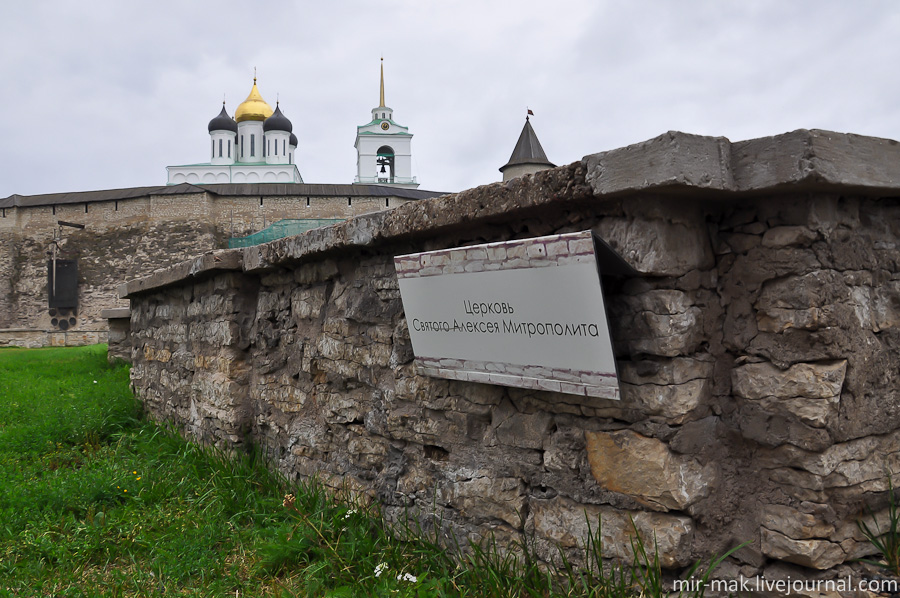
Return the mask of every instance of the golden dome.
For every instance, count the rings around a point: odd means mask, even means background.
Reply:
[[[255,76],[253,86],[246,100],[237,107],[234,117],[236,122],[241,122],[251,120],[263,121],[274,113],[273,109],[265,102],[258,90]]]

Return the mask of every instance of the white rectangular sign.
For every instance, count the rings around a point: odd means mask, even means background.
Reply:
[[[430,376],[615,399],[619,398],[618,382],[602,292],[593,235],[585,232],[458,248],[395,257],[395,263],[403,305],[419,372]]]

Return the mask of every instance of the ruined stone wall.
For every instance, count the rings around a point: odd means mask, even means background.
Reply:
[[[873,551],[855,525],[864,508],[884,509],[889,475],[900,467],[900,400],[897,383],[900,312],[900,170],[896,143],[806,130],[778,138],[738,143],[675,133],[521,179],[406,206],[258,247],[210,254],[123,286],[122,293],[131,299],[135,387],[151,415],[174,422],[197,439],[224,447],[261,446],[280,470],[292,476],[320,476],[335,488],[347,487],[376,497],[391,518],[417,512],[426,526],[440,523],[444,532],[475,540],[492,533],[500,542],[530,538],[542,559],[558,559],[557,545],[575,559],[589,527],[600,517],[606,557],[627,557],[631,524],[657,541],[663,566],[676,569],[749,540],[721,574],[807,577],[813,569],[841,575],[846,564]],[[416,371],[393,264],[395,254],[593,229],[642,274],[628,279],[603,278],[619,371],[621,401],[424,377]]]
[[[115,308],[101,311],[101,317],[107,318],[108,324],[108,361],[112,364],[121,361],[131,362],[131,347],[130,308]]]
[[[0,229],[0,328],[10,328],[14,322],[13,309],[16,299],[13,295],[13,289],[14,281],[17,276],[17,257],[16,246],[17,236],[11,231]]]

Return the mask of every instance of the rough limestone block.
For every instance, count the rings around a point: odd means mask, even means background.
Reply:
[[[699,406],[707,403],[711,395],[711,383],[705,379],[698,379],[675,385],[658,385],[654,384],[634,385],[620,382],[621,401],[622,407],[637,410],[648,416],[652,415],[661,416],[674,425],[684,423],[689,415]]]
[[[809,513],[805,513],[786,505],[773,504],[763,507],[761,518],[761,525],[767,529],[781,533],[790,538],[797,540],[816,539],[828,539],[835,531],[835,527],[817,518]]]
[[[680,290],[672,289],[654,289],[636,295],[621,297],[630,310],[634,312],[648,312],[661,315],[673,315],[686,313],[693,305],[693,300],[690,295]]]
[[[782,533],[765,528],[761,528],[761,548],[763,553],[769,557],[790,562],[807,567],[823,570],[844,562],[846,555],[839,544],[825,540],[817,539],[795,540]]]
[[[281,383],[273,388],[268,385],[260,385],[257,391],[252,393],[252,399],[270,404],[284,413],[297,413],[302,411],[309,396],[304,390],[291,384],[289,377],[283,375]]]
[[[542,448],[548,436],[552,422],[552,416],[543,412],[534,414],[522,414],[518,413],[511,416],[497,425],[496,432],[497,438],[500,443],[519,448],[538,449]]]
[[[820,452],[805,451],[790,445],[781,446],[769,453],[761,455],[761,464],[772,468],[789,467],[807,472],[821,479],[822,489],[837,488],[858,487],[861,491],[880,492],[887,490],[888,484],[886,472],[900,472],[900,430],[881,436],[871,436],[835,444]]]
[[[710,488],[716,481],[713,473],[688,457],[675,454],[661,441],[643,436],[629,430],[613,432],[585,432],[587,456],[593,476],[599,485],[606,490],[624,494],[655,510],[682,510],[709,494]]]
[[[621,404],[623,408],[636,410],[645,415],[662,416],[675,425],[684,423],[696,408],[709,402],[711,397],[711,382],[714,366],[713,362],[690,358],[665,359],[630,361],[619,361],[617,365],[620,380]]]
[[[792,246],[808,246],[818,238],[818,234],[806,227],[802,226],[780,226],[766,230],[762,238],[762,246],[774,248]]]
[[[846,360],[818,363],[800,363],[783,370],[768,362],[746,364],[732,369],[732,389],[736,395],[747,399],[756,400],[766,397],[788,398],[801,397],[812,399],[828,399],[840,395],[843,384],[847,366]]]
[[[824,307],[811,307],[807,309],[788,309],[771,307],[766,309],[757,310],[757,327],[760,332],[781,333],[789,329],[817,330],[831,324],[835,320],[831,306]]]
[[[693,270],[703,270],[711,268],[714,263],[714,257],[706,228],[703,222],[690,224],[669,222],[664,220],[656,220],[621,218],[606,218],[597,227],[597,233],[633,267],[640,273],[655,276],[681,276]]]
[[[682,357],[672,359],[628,361],[618,361],[617,366],[620,380],[633,385],[651,384],[656,385],[680,385],[690,381],[712,378],[715,363],[706,360]]]
[[[497,441],[502,444],[519,448],[539,449],[543,447],[549,436],[553,418],[550,414],[545,412],[527,413],[519,413],[508,399],[492,411],[492,423]]]
[[[520,479],[507,477],[493,478],[484,475],[470,479],[448,482],[437,489],[437,500],[458,510],[465,517],[471,517],[479,519],[490,518],[502,520],[515,529],[521,529],[524,522],[526,497],[524,483]]]
[[[879,554],[878,549],[862,534],[858,522],[862,522],[878,534],[890,530],[890,509],[886,508],[875,513],[868,513],[858,519],[854,517],[843,521],[838,524],[835,531],[829,538],[833,541],[839,543],[847,556],[847,560],[856,559]]]
[[[619,510],[615,508],[581,504],[560,496],[549,500],[530,500],[535,537],[546,539],[563,548],[583,548],[588,538],[588,531],[596,535],[599,528],[603,557],[631,562],[633,558],[632,543],[636,528],[649,552],[653,549],[655,540],[662,566],[666,568],[682,567],[691,563],[690,551],[694,530],[692,521],[689,517],[657,513]]]
[[[849,294],[847,286],[839,273],[829,270],[817,269],[811,272],[795,275],[791,275],[765,282],[762,288],[756,304],[757,309],[766,310],[770,308],[799,309],[806,309],[813,306],[820,307],[838,302],[843,302],[849,300]]]
[[[583,430],[572,427],[564,426],[558,428],[546,441],[543,453],[543,466],[547,471],[561,473],[572,473],[579,470],[584,458],[584,435]]]
[[[831,418],[837,414],[839,409],[840,398],[837,396],[823,399],[811,399],[802,397],[790,398],[767,397],[760,399],[757,403],[762,412],[795,418],[805,425],[815,428],[825,428]]]
[[[874,288],[867,286],[855,286],[850,288],[850,305],[859,325],[876,332],[893,328],[900,324],[900,281],[893,280]]]
[[[379,470],[383,468],[384,461],[388,451],[388,443],[385,439],[374,436],[362,434],[354,434],[348,440],[346,445],[347,449],[353,460],[361,466],[367,469],[374,469]]]
[[[656,355],[670,357],[693,353],[702,340],[701,310],[693,304],[691,295],[678,290],[652,290],[638,295],[618,297],[610,303],[609,310],[613,337],[627,345],[631,353]]]
[[[764,283],[754,307],[756,311],[759,331],[779,333],[791,328],[814,330],[831,326],[844,327],[857,327],[857,322],[847,319],[848,310],[845,306],[855,306],[859,301],[852,298],[850,289],[839,274],[833,271],[817,269],[805,274],[781,277]]]

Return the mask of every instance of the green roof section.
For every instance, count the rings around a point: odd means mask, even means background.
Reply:
[[[358,132],[358,135],[365,135],[385,137],[393,136],[397,136],[412,137],[413,135],[409,133],[389,133],[367,132]]]
[[[343,221],[343,219],[283,219],[272,224],[259,232],[243,237],[234,237],[228,240],[228,248],[235,248],[250,247],[286,237],[298,235],[314,229],[329,226]]]
[[[377,124],[383,122],[388,122],[393,125],[404,129],[408,129],[408,127],[401,125],[390,119],[375,119],[367,123],[356,128],[359,129]]]

